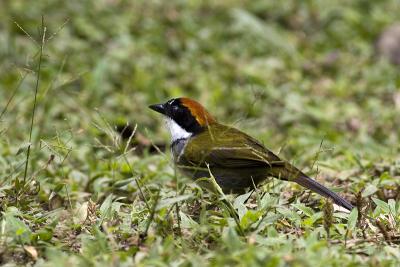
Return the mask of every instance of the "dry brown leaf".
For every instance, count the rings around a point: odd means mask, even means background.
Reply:
[[[38,256],[38,253],[35,247],[31,246],[24,246],[25,251],[31,256],[33,260],[37,260]]]

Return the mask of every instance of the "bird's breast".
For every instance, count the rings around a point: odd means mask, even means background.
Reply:
[[[175,162],[178,162],[180,157],[184,151],[186,145],[188,141],[188,139],[181,138],[176,140],[171,143],[171,152],[173,156]]]

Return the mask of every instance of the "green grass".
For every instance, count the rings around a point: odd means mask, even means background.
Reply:
[[[51,0],[39,1],[5,0],[0,3],[0,203],[0,264],[48,266],[148,266],[201,266],[205,265],[274,266],[357,266],[361,264],[376,266],[396,266],[400,260],[400,134],[399,69],[375,54],[374,43],[383,29],[397,20],[400,8],[396,0],[374,1],[286,1],[158,1],[67,1]],[[162,146],[169,140],[160,118],[146,107],[176,96],[188,96],[199,100],[221,121],[244,130],[324,184],[358,205],[360,213],[331,212],[330,203],[296,185],[275,180],[262,186],[246,202],[247,196],[227,196],[239,215],[241,235],[233,216],[218,198],[204,192],[194,183],[174,171],[168,150],[163,153],[150,152],[148,142]],[[122,139],[116,129],[130,124],[142,138]],[[39,53],[43,37],[42,14],[45,30],[42,58]],[[36,106],[33,110],[37,82]]]

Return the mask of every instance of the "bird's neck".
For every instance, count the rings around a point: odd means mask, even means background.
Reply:
[[[193,134],[189,132],[184,129],[172,119],[170,118],[166,118],[166,127],[169,129],[171,137],[171,143],[173,143],[177,141],[178,140],[185,140],[191,137]]]

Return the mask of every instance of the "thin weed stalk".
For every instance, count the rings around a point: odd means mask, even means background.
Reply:
[[[35,88],[34,100],[32,110],[31,122],[29,136],[29,143],[27,149],[26,159],[24,173],[23,182],[23,186],[25,185],[28,171],[30,154],[31,148],[32,136],[34,121],[37,103],[37,98],[40,81],[41,68],[42,62],[43,53],[45,42],[46,32],[46,28],[44,25],[44,18],[42,15],[41,34],[41,41],[39,55],[37,72]]]

